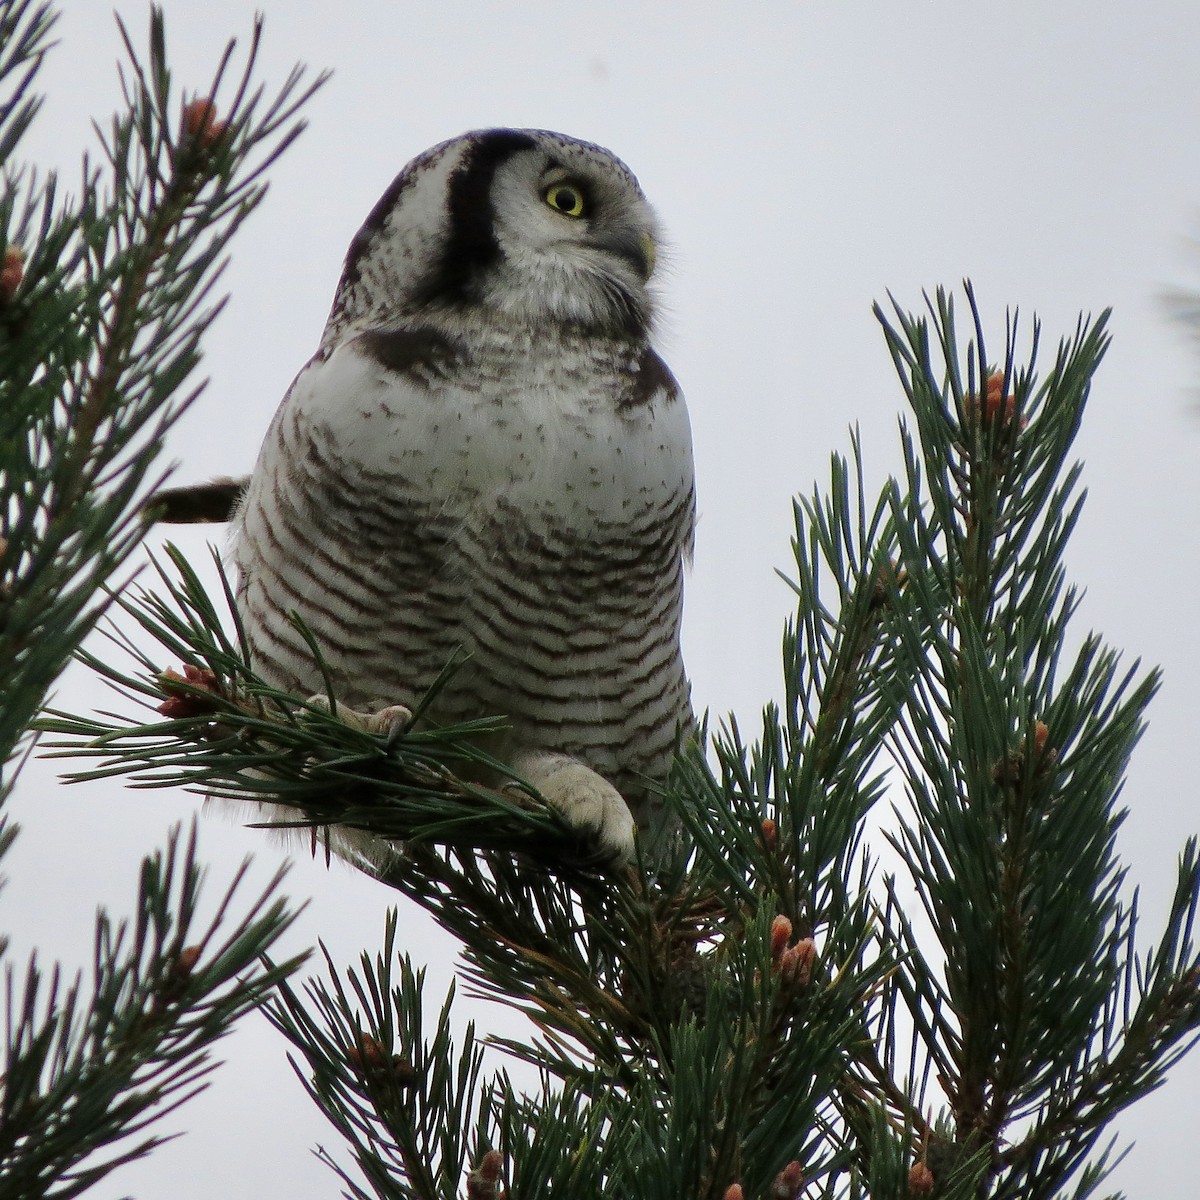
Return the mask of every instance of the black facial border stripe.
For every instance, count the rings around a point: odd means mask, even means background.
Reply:
[[[515,154],[536,148],[537,143],[526,134],[511,130],[492,130],[476,136],[449,178],[448,185],[449,221],[445,248],[419,289],[419,300],[426,302],[466,303],[472,301],[472,285],[478,274],[499,256],[499,248],[494,229],[495,215],[490,191],[498,168]]]

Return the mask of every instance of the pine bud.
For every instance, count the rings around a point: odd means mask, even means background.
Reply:
[[[744,1196],[742,1186],[738,1183],[732,1183],[726,1190],[724,1194],[723,1200],[744,1200]]]
[[[903,590],[908,580],[907,573],[903,567],[891,560],[879,564],[874,574],[872,595],[870,603],[872,610],[877,610],[887,605],[894,591]]]
[[[217,119],[217,107],[211,99],[198,98],[184,104],[181,119],[181,141],[197,144],[205,149],[210,149],[227,133],[227,124]]]
[[[496,1200],[503,1195],[500,1183],[504,1162],[503,1156],[499,1151],[489,1150],[483,1157],[478,1167],[471,1171],[467,1178],[467,1192],[468,1200]]]
[[[346,1051],[346,1059],[361,1073],[377,1072],[388,1063],[388,1057],[384,1047],[378,1040],[364,1035],[361,1039],[361,1045],[353,1046]]]
[[[761,824],[761,831],[764,844],[767,850],[772,853],[777,849],[778,837],[776,822],[770,818],[765,818]]]
[[[770,933],[771,957],[773,965],[778,966],[792,936],[793,928],[791,921],[785,915],[779,914],[773,920]]]
[[[183,974],[190,975],[199,959],[202,950],[197,946],[189,946],[180,951],[176,961],[175,969]]]
[[[1036,758],[1040,761],[1045,756],[1047,740],[1049,735],[1048,725],[1041,721],[1035,723],[1034,736],[1034,745]]]
[[[21,249],[14,245],[8,245],[5,250],[2,267],[0,267],[0,303],[7,304],[12,300],[23,279],[25,258]]]
[[[215,697],[222,695],[216,674],[208,669],[184,663],[182,675],[169,668],[158,676],[158,684],[168,697],[156,710],[171,721],[215,712],[219,707],[216,702],[207,700],[200,693],[208,693]]]
[[[794,946],[785,951],[779,962],[779,972],[781,980],[785,985],[803,988],[809,984],[817,952],[814,940],[810,937],[802,939]]]
[[[916,1162],[910,1170],[908,1177],[908,1195],[915,1197],[927,1196],[932,1190],[935,1182],[933,1174],[927,1165],[923,1162]]]
[[[992,766],[992,779],[1001,786],[1012,786],[1020,783],[1024,775],[1027,745],[1024,738],[1014,749]],[[1035,773],[1040,772],[1054,766],[1058,758],[1058,751],[1048,745],[1049,729],[1043,721],[1037,721],[1034,727],[1033,742],[1034,758],[1033,762]]]
[[[156,1007],[176,1003],[185,992],[201,954],[200,946],[191,946],[181,949],[171,964],[157,989]]]
[[[412,1087],[417,1081],[417,1073],[408,1060],[400,1055],[389,1055],[381,1042],[367,1035],[362,1035],[361,1046],[348,1047],[345,1058],[362,1077],[370,1077],[372,1082],[384,1082],[403,1088]]]
[[[992,372],[987,376],[983,398],[974,393],[965,396],[965,407],[967,415],[972,419],[986,425],[998,422],[1003,426],[1008,426],[1016,419],[1018,431],[1024,429],[1027,423],[1026,417],[1017,413],[1015,396],[1004,391],[1004,374],[1000,372]]]
[[[804,1184],[804,1178],[801,1166],[798,1161],[792,1161],[777,1174],[772,1182],[769,1194],[771,1200],[795,1200]]]

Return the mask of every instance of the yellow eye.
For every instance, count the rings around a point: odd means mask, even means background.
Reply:
[[[560,183],[549,186],[544,193],[544,200],[551,207],[566,216],[578,218],[586,215],[587,207],[583,193],[577,186],[567,183]]]

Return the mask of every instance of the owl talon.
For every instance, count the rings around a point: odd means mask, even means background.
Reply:
[[[403,705],[393,705],[385,707],[376,712],[366,712],[354,709],[336,700],[331,711],[329,698],[322,693],[308,698],[307,705],[332,712],[338,720],[354,729],[380,736],[385,736],[392,740],[405,730],[412,720],[412,711]]]
[[[619,866],[634,861],[636,825],[628,805],[613,785],[582,763],[566,755],[545,751],[523,751],[514,755],[510,762],[511,768],[529,782],[572,828],[595,838],[601,848]]]

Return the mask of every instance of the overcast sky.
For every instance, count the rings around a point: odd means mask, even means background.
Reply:
[[[266,16],[264,78],[279,83],[296,59],[336,73],[308,110],[311,128],[274,172],[271,195],[237,240],[225,283],[233,298],[207,343],[208,391],[172,437],[181,481],[248,471],[280,396],[317,344],[348,241],[387,183],[416,152],[469,128],[504,125],[552,128],[609,146],[637,172],[667,231],[662,350],[687,393],[695,436],[700,515],[696,563],[687,591],[685,650],[698,707],[754,725],[762,703],[780,695],[779,634],[792,602],[774,569],[789,569],[792,494],[809,488],[858,423],[875,485],[899,465],[895,422],[903,401],[870,307],[888,291],[915,307],[923,289],[972,277],[999,348],[1005,305],[1042,316],[1048,343],[1073,330],[1078,314],[1113,306],[1113,346],[1099,374],[1078,445],[1090,498],[1068,556],[1071,581],[1087,590],[1077,626],[1166,671],[1122,799],[1131,808],[1118,845],[1143,896],[1146,933],[1158,928],[1182,842],[1200,826],[1191,761],[1200,722],[1199,418],[1196,387],[1200,356],[1168,318],[1161,297],[1170,286],[1200,285],[1200,121],[1200,6],[1193,1],[814,3],[389,3],[258,0]],[[13,933],[15,962],[34,944],[74,966],[87,963],[95,906],[130,912],[139,859],[198,806],[189,797],[100,786],[57,788],[53,764],[32,764],[12,805],[25,833],[8,860],[0,928]],[[318,1140],[342,1150],[287,1068],[282,1040],[253,1018],[222,1048],[229,1062],[207,1094],[171,1122],[190,1134],[95,1190],[96,1197],[333,1197],[338,1181],[307,1152]],[[89,122],[115,107],[118,42],[109,0],[67,0],[56,49],[41,79],[49,98],[25,152],[74,181],[80,150],[94,144]],[[1133,1195],[1180,1200],[1195,1195],[1194,1138],[1200,1110],[1200,1054],[1118,1125],[1137,1145],[1115,1179]],[[377,944],[392,895],[344,870],[297,862],[291,894],[310,901],[291,944],[324,940],[343,964]],[[170,60],[179,85],[202,91],[227,36],[248,34],[255,6],[243,0],[166,0]],[[261,836],[206,813],[200,842],[215,892],[247,852],[265,879],[282,853]],[[412,905],[403,909],[415,958],[431,961],[434,999],[452,975],[452,950]],[[106,699],[82,674],[71,674],[57,698],[80,709]],[[140,41],[147,8],[116,0]],[[197,558],[211,532],[185,530],[176,539]],[[494,1028],[496,1010],[463,1003],[461,1013]]]

